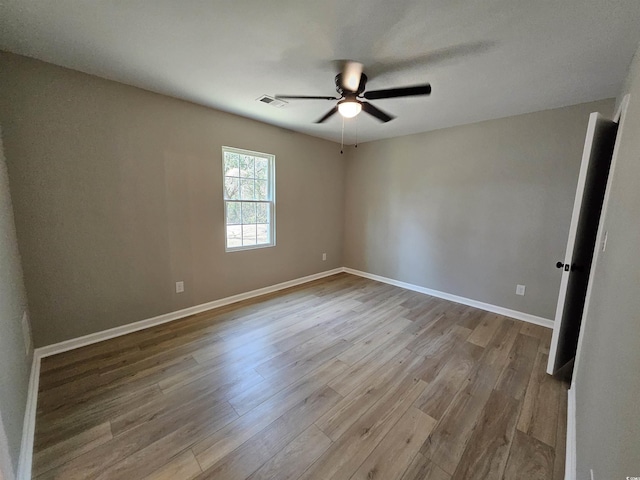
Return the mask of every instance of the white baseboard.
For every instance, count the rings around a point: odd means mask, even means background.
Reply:
[[[239,294],[161,315],[88,335],[35,349],[38,354],[42,358],[78,348],[162,324],[170,322],[199,313],[284,289],[306,283],[343,272],[342,267],[295,279],[270,286]]]
[[[548,328],[553,328],[553,321],[548,319],[490,304],[447,293],[381,276],[345,267],[344,272],[374,280],[443,299],[470,306],[483,310],[495,313]]]
[[[37,398],[39,387],[40,363],[41,357],[34,351],[33,356],[27,395],[27,399],[23,424],[23,430],[17,475],[17,480],[31,480],[32,476],[32,462],[37,406]]]
[[[34,357],[42,358],[131,333],[209,310],[263,295],[340,273],[345,272],[407,289],[470,306],[549,328],[553,328],[553,321],[548,319],[451,294],[361,271],[345,267],[341,267],[330,270],[280,283],[275,285],[239,294],[176,311],[106,330],[35,349]]]
[[[106,340],[161,324],[177,320],[198,313],[270,293],[343,272],[342,267],[295,279],[270,286],[217,300],[133,323],[62,342],[34,349],[23,427],[23,432],[19,462],[17,480],[31,480],[33,450],[39,383],[40,367],[42,358]]]
[[[553,328],[553,321],[547,319],[435,290],[345,267],[335,269],[295,279],[285,282],[221,299],[114,328],[34,349],[33,360],[23,430],[23,434],[18,472],[18,480],[27,480],[31,479],[32,459],[40,368],[42,358],[78,348],[166,323],[209,310],[306,283],[343,272],[363,277],[470,306],[549,328]],[[569,402],[569,413],[573,411]],[[571,399],[571,389],[568,397]],[[567,476],[567,480],[574,480]]]
[[[565,474],[565,480],[576,480],[577,471],[576,470],[576,389],[574,384],[568,391],[567,420],[566,445]]]

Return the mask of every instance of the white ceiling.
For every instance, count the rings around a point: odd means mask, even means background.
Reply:
[[[374,105],[399,117],[385,125],[362,113],[358,118],[359,142],[368,141],[616,96],[640,37],[640,0],[289,0],[3,0],[0,4],[0,48],[28,56],[327,139],[341,141],[341,118],[338,114],[321,126],[312,123],[334,105],[327,101],[292,101],[281,110],[255,101],[262,94],[334,95],[335,60],[348,59],[362,62],[369,77],[368,90],[430,82],[433,88],[432,96],[374,101]],[[355,120],[346,120],[345,143],[355,142]]]

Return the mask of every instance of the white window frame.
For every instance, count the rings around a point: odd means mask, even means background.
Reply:
[[[276,245],[276,210],[275,169],[275,155],[243,149],[233,147],[223,146],[221,159],[222,175],[222,192],[224,207],[224,226],[225,252],[234,252],[272,247]],[[225,181],[225,154],[226,152],[252,156],[266,159],[268,162],[268,173],[267,177],[269,196],[268,200],[234,200],[226,198]],[[270,203],[269,228],[268,232],[270,241],[267,243],[252,245],[232,246],[228,246],[227,227],[227,204],[230,202],[236,202],[245,203],[249,202],[256,203]]]

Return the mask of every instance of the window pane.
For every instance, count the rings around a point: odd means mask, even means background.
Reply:
[[[256,180],[255,185],[255,199],[258,200],[266,200],[269,198],[268,195],[268,184],[266,180]]]
[[[242,225],[242,246],[251,245],[256,245],[256,225]]]
[[[257,230],[257,244],[263,244],[268,243],[270,242],[269,237],[269,225],[265,224],[258,224],[257,226],[256,224]]]
[[[234,225],[232,226],[227,226],[227,247],[237,247],[242,246],[242,225]]]
[[[254,168],[254,157],[246,155],[240,155],[240,177],[253,178],[255,177]]]
[[[239,176],[239,155],[235,153],[229,152],[225,152],[224,157],[224,171],[225,176]]]
[[[264,158],[255,158],[255,166],[256,178],[266,180],[268,177],[268,160]]]
[[[274,244],[275,234],[273,227],[274,204],[273,200],[275,192],[274,173],[274,158],[270,155],[223,147],[222,161],[223,165],[223,191],[225,222],[226,247],[230,250],[265,246]]]
[[[246,179],[242,178],[241,180],[240,178],[241,199],[246,200],[255,200],[255,180],[251,179]]]
[[[224,177],[225,185],[225,198],[233,200],[239,199],[239,179],[232,177]]]
[[[242,223],[246,225],[247,224],[256,224],[256,204],[252,203],[242,203]]]
[[[270,223],[269,207],[269,203],[257,203],[256,206],[256,222],[264,224],[265,223]]]
[[[241,204],[238,202],[227,202],[227,212],[226,210],[227,217],[226,221],[227,225],[241,224]]]

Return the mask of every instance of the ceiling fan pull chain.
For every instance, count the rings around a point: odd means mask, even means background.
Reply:
[[[344,135],[344,124],[345,120],[343,116],[342,118],[342,128],[341,145],[341,149],[340,153],[343,154]]]
[[[358,117],[356,116],[355,120],[356,126],[355,124],[356,129],[355,148],[359,147],[358,146]]]

